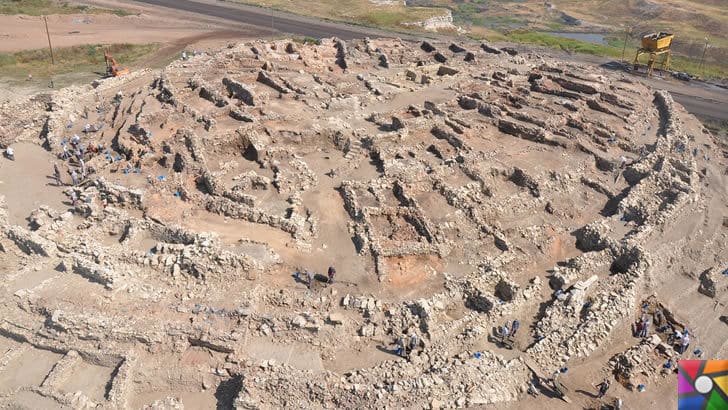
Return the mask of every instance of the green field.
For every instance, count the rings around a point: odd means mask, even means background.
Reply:
[[[91,7],[83,5],[72,5],[67,2],[62,2],[50,0],[0,0],[0,14],[12,15],[21,14],[33,16],[59,14],[114,14],[120,16],[125,16],[135,14],[119,9],[108,9]]]
[[[0,53],[0,77],[8,80],[23,81],[32,73],[33,78],[43,80],[72,73],[83,74],[83,79],[97,77],[105,73],[104,51],[108,50],[122,67],[131,67],[135,62],[159,49],[159,45],[155,44],[138,45],[128,44],[116,44],[107,46],[97,45],[88,45],[54,49],[55,64],[51,64],[49,49],[29,50],[12,53]]]

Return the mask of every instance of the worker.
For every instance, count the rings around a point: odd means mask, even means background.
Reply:
[[[419,339],[418,335],[414,332],[413,331],[410,337],[409,346],[410,351],[414,351],[417,347],[419,343]]]
[[[74,134],[74,136],[70,139],[72,145],[74,145],[74,146],[80,142],[80,137],[78,135]]]
[[[70,197],[72,202],[72,206],[75,207],[76,207],[78,197],[75,191],[72,191]]]
[[[502,328],[501,336],[504,338],[508,337],[509,333],[509,321],[506,321],[506,322]]]
[[[681,349],[680,353],[682,354],[687,350],[690,343],[690,337],[688,332],[686,328],[682,336]]]
[[[624,156],[620,156],[620,168],[624,168],[627,164],[627,158]]]
[[[557,371],[553,373],[552,380],[555,392],[561,397],[565,396],[565,391],[559,380],[558,381],[559,376],[559,372]]]
[[[14,149],[11,147],[7,147],[5,151],[5,156],[9,159],[14,161],[15,157],[14,156]]]
[[[56,181],[57,186],[61,186],[62,184],[61,178],[61,174],[60,170],[58,166],[58,163],[54,161],[53,167],[54,169],[54,177]]]
[[[528,390],[528,394],[534,397],[537,397],[539,394],[539,392],[537,388],[533,382],[533,380],[530,380],[529,383]]]
[[[674,333],[673,333],[668,336],[668,344],[670,344],[677,343],[681,338],[682,340],[682,333],[676,329],[675,328]]]
[[[406,357],[407,355],[407,347],[404,340],[404,335],[400,335],[397,341],[397,346],[396,354],[402,357]]]
[[[657,310],[654,314],[654,322],[657,328],[662,326],[663,316],[661,311],[659,310]]]
[[[65,142],[66,141],[62,142],[62,158],[64,161],[67,160],[69,155],[68,154],[67,146]]]
[[[605,377],[604,381],[596,386],[597,387],[599,388],[599,392],[597,396],[597,398],[601,398],[605,395],[608,390],[610,386],[609,379]]]
[[[312,289],[314,277],[314,275],[311,271],[307,269],[305,272],[307,277],[307,286],[309,290]]]
[[[78,175],[75,169],[71,172],[72,183],[73,181],[73,186],[77,186],[78,184]]]
[[[510,335],[511,337],[515,337],[515,336],[520,325],[519,321],[517,319],[513,321],[511,330]]]
[[[639,336],[643,338],[647,337],[648,329],[649,329],[650,321],[649,319],[645,319],[642,323],[641,330]]]
[[[182,58],[183,60],[187,60],[188,58],[186,51],[183,51],[182,54]]]
[[[336,273],[336,269],[332,266],[331,265],[328,269],[328,283],[331,284],[333,283]]]
[[[643,329],[645,324],[646,316],[644,313],[641,318],[637,321],[635,328],[635,333],[633,334],[637,337],[641,337]]]
[[[87,175],[86,164],[85,166],[85,162],[82,157],[79,161],[80,161],[81,171],[81,175],[82,179],[85,179]]]

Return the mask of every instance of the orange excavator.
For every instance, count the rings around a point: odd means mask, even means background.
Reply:
[[[107,69],[107,75],[110,76],[117,77],[128,74],[130,70],[123,68],[119,68],[119,67],[114,57],[107,52],[105,52],[104,56]]]

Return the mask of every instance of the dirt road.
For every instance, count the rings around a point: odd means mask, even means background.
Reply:
[[[119,43],[123,42],[139,44],[148,43],[165,43],[187,37],[208,33],[215,30],[199,22],[195,22],[182,26],[176,20],[157,15],[148,15],[120,17],[113,15],[48,15],[48,24],[54,47],[68,47],[82,44]],[[41,17],[33,16],[16,16],[0,15],[0,24],[2,28],[0,35],[0,52],[13,52],[22,50],[43,48],[48,46]]]

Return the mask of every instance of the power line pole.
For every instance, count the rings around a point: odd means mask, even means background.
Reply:
[[[51,60],[53,66],[55,63],[54,59],[54,55],[52,46],[51,39],[49,32],[47,20],[47,16],[43,16],[43,19],[45,24],[45,28],[47,36],[50,52]]]
[[[49,47],[51,59],[51,66],[55,65],[54,55],[52,46],[51,39],[49,32],[47,20],[47,16],[43,16]],[[49,86],[50,88],[54,88],[54,84],[52,76],[52,71],[50,66],[49,68],[49,73],[50,81]]]
[[[622,56],[621,61],[624,62],[626,47],[628,39],[628,35],[631,34],[632,27],[630,27],[625,29],[625,37],[623,47]]]
[[[705,37],[705,43],[701,58],[699,66],[699,70],[701,70],[703,75],[704,75],[704,60],[707,49],[709,45],[708,43],[708,39],[709,38]]]

